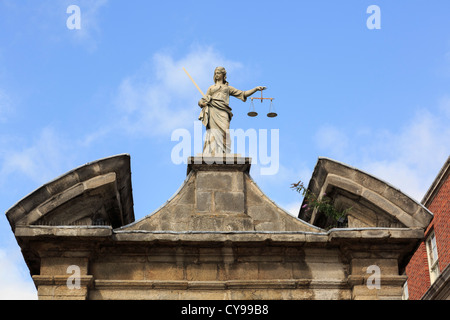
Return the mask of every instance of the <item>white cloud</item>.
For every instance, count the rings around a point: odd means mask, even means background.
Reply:
[[[150,63],[144,64],[140,70],[134,75],[126,78],[122,81],[118,89],[118,95],[115,102],[121,115],[121,127],[129,133],[138,135],[155,136],[168,135],[176,128],[192,128],[193,121],[197,120],[200,110],[197,104],[201,95],[181,68],[185,67],[204,93],[212,83],[214,68],[220,65],[226,66],[227,72],[231,72],[238,78],[238,74],[234,71],[241,69],[241,63],[228,60],[211,47],[194,47],[185,57],[175,60],[169,53],[158,53],[153,56]]]
[[[72,164],[69,149],[70,144],[63,140],[52,127],[45,127],[40,133],[31,146],[26,147],[17,151],[17,147],[3,146],[4,150],[0,154],[2,162],[0,169],[0,181],[6,182],[8,177],[15,175],[22,175],[34,182],[38,184],[44,183],[54,178],[68,169]]]
[[[101,11],[107,4],[109,0],[62,0],[58,1],[50,0],[42,0],[38,1],[33,1],[32,4],[16,1],[3,1],[9,17],[16,16],[22,23],[14,25],[14,29],[10,32],[16,32],[22,37],[25,35],[38,39],[40,43],[47,44],[60,43],[68,40],[91,51],[95,51],[101,35]],[[72,12],[67,13],[67,8],[72,5],[76,5],[80,8],[81,18],[81,28],[71,30],[66,27],[67,20],[71,21]]]
[[[332,157],[341,158],[344,156],[348,147],[348,138],[344,132],[337,128],[329,125],[323,125],[316,133],[314,139],[319,149],[326,150],[329,152]]]
[[[0,300],[33,300],[37,299],[37,292],[30,275],[23,262],[23,258],[18,250],[0,249]]]
[[[385,153],[391,157],[385,165],[381,160],[365,163],[367,168],[373,168],[380,177],[385,179],[398,187],[419,201],[427,190],[447,158],[450,154],[450,128],[448,125],[450,118],[438,112],[434,114],[425,110],[421,110],[412,118],[410,123],[403,127],[397,135],[392,134],[390,140],[386,141]]]
[[[407,194],[419,202],[425,191],[427,185],[424,179],[426,179],[425,174],[417,171],[416,167],[408,163],[407,159],[401,158],[397,159],[384,161],[383,160],[370,162],[362,164],[362,168],[367,172],[385,181],[395,187],[400,189]]]
[[[260,175],[260,164],[252,165],[250,173],[252,178],[263,192],[279,206],[285,210],[290,214],[297,217],[303,196],[301,194],[290,188],[291,184],[301,181],[307,185],[311,177],[312,173],[311,169],[305,163],[297,162],[296,164],[287,166],[280,163],[280,165],[278,173],[274,175]]]
[[[280,207],[293,216],[297,218],[303,198],[301,194],[290,188],[291,185],[300,181],[307,185],[312,175],[312,170],[307,166],[306,162],[296,161],[296,163],[288,166],[281,164],[280,165],[278,173],[274,175],[261,175],[260,170],[260,165],[258,164],[252,165],[250,173],[252,178],[263,192]]]
[[[258,163],[252,164],[251,171],[251,175],[253,179],[263,186],[264,185],[273,187],[276,186],[285,187],[289,187],[292,183],[296,183],[300,180],[307,183],[311,177],[312,171],[307,167],[306,163],[297,163],[293,165],[289,164],[289,167],[282,163],[286,163],[287,162],[280,161],[283,162],[279,164],[279,169],[277,173],[273,175],[262,175],[260,170],[263,166]]]
[[[299,211],[300,211],[301,201],[294,201],[296,202],[292,202],[285,205],[280,205],[280,207],[287,211],[289,214],[295,217],[298,217]]]
[[[337,160],[354,166],[378,177],[398,188],[418,201],[420,201],[450,153],[450,128],[448,124],[450,120],[449,98],[442,98],[437,109],[432,112],[428,110],[418,110],[414,116],[408,120],[404,125],[400,125],[397,131],[383,129],[377,132],[372,128],[366,130],[363,138],[357,131],[347,134],[335,127],[322,127],[316,135],[322,142],[319,146]]]
[[[94,51],[97,47],[97,42],[100,35],[101,31],[99,24],[99,14],[102,8],[107,4],[108,0],[80,0],[78,1],[68,1],[67,6],[74,4],[78,5],[80,7],[81,23],[81,28],[76,30],[71,30],[70,32],[73,36],[76,42],[86,46],[89,51]],[[71,17],[68,13],[66,18]]]
[[[87,148],[93,145],[99,141],[100,140],[106,137],[111,133],[114,128],[110,126],[103,126],[105,127],[101,127],[96,130],[92,132],[87,132],[82,138],[77,141],[78,146],[85,148]]]

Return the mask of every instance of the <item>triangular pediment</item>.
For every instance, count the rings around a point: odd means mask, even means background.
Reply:
[[[174,196],[163,206],[151,214],[136,222],[121,228],[121,230],[127,230],[193,232],[197,231],[230,232],[260,231],[264,232],[303,231],[317,232],[322,230],[291,215],[278,206],[264,194],[249,175],[250,159],[246,158],[235,157],[232,161],[215,161],[211,158],[204,158],[199,161],[195,158],[190,158],[187,177],[183,184]]]

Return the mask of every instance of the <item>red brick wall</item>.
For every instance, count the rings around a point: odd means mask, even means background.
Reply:
[[[406,269],[406,273],[408,277],[407,282],[408,286],[409,300],[419,300],[422,296],[428,289],[430,286],[430,280],[425,242],[422,242],[417,250],[411,259]]]
[[[442,185],[440,189],[428,207],[428,209],[435,215],[426,232],[425,240],[433,229],[435,233],[439,262],[439,268],[441,273],[450,262],[450,176],[447,176],[446,180]],[[409,300],[419,300],[430,287],[430,280],[425,242],[422,242],[410,261],[406,269],[406,273],[408,277],[408,284]]]
[[[450,262],[450,176],[449,176],[430,205],[429,210],[435,214],[433,220],[434,230],[436,238],[436,243],[438,251],[439,263],[439,268],[441,273]]]

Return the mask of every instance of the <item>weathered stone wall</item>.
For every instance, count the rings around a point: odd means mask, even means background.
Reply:
[[[318,190],[331,191],[334,200],[356,204],[352,216],[360,228],[339,228],[326,230],[290,215],[278,206],[263,193],[249,175],[250,161],[246,158],[227,164],[191,163],[188,167],[188,175],[183,185],[167,203],[155,212],[135,222],[129,220],[135,216],[129,205],[132,201],[127,157],[121,156],[116,159],[112,158],[82,167],[69,174],[79,176],[71,185],[63,182],[68,180],[63,176],[46,186],[61,186],[60,190],[43,198],[41,193],[32,194],[10,210],[7,215],[37,288],[40,299],[401,299],[401,289],[406,277],[401,275],[406,264],[416,245],[423,237],[424,231],[430,218],[426,210],[410,199],[405,198],[404,203],[386,197],[394,197],[396,192],[379,193],[371,199],[373,178],[358,174],[342,165],[322,161],[312,180]],[[105,208],[110,225],[62,225],[66,214],[89,203],[99,208]],[[64,197],[79,185],[91,186],[90,181],[103,181],[89,188],[80,189],[82,196]],[[43,207],[48,209],[29,221],[30,212]],[[82,215],[92,222],[90,210],[86,210]],[[390,223],[402,222],[401,228],[394,228]],[[389,227],[380,227],[380,221],[388,221]],[[68,284],[75,279],[79,282],[76,288]],[[375,184],[380,191],[383,185],[377,180]],[[367,181],[362,186],[354,179]],[[314,216],[307,220],[314,224]],[[71,273],[74,266],[78,274]],[[117,227],[120,220],[125,224]]]
[[[287,299],[328,297],[338,299],[351,297],[346,281],[346,268],[340,258],[337,250],[304,249],[300,247],[290,247],[289,246],[237,246],[219,246],[215,247],[181,246],[169,247],[159,246],[148,248],[146,255],[135,256],[111,255],[100,257],[91,263],[91,271],[95,278],[95,288],[90,293],[90,298],[119,298],[125,296],[143,299],[227,299]]]
[[[40,274],[32,276],[38,288],[39,299],[400,299],[405,276],[399,274],[399,259],[412,248],[405,244],[420,237],[420,232],[411,230],[334,230],[324,233],[189,233],[165,233],[137,231],[116,231],[105,228],[90,228],[81,233],[79,228],[68,229],[37,227],[31,229],[21,227],[18,231],[22,238],[32,238],[39,234],[49,240],[34,243],[35,253],[40,256]],[[73,274],[67,269],[74,265],[80,267],[80,289],[68,289],[66,281]],[[379,280],[379,287],[371,285],[371,280],[375,275]],[[374,266],[378,268],[379,274],[374,274],[369,269]],[[57,237],[65,241],[50,241]]]

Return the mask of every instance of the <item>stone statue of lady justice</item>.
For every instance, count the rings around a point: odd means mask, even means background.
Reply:
[[[233,96],[245,102],[247,98],[256,92],[267,89],[263,86],[259,86],[247,91],[242,91],[230,86],[226,80],[226,71],[224,67],[217,67],[214,72],[214,80],[215,84],[209,87],[206,94],[198,103],[202,109],[199,118],[207,129],[206,134],[203,151],[203,155],[214,156],[221,156],[231,152],[231,141],[229,132],[230,124],[233,115],[229,106],[229,97]]]

